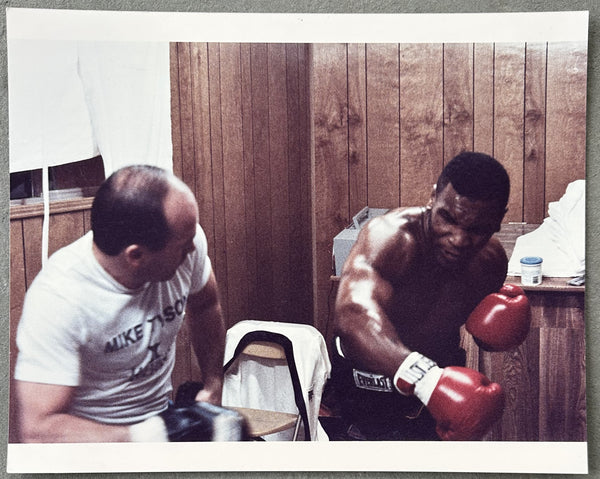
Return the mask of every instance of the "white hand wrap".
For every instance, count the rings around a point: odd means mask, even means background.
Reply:
[[[393,381],[396,388],[401,394],[406,395],[414,394],[418,398],[426,405],[442,374],[443,369],[438,367],[434,361],[417,352],[412,352],[406,358],[395,373]]]
[[[130,426],[129,430],[131,442],[168,442],[169,440],[166,426],[162,418],[157,415],[150,418],[137,424]]]

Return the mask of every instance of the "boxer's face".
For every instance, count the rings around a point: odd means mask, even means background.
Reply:
[[[431,211],[431,227],[433,239],[434,252],[436,259],[442,266],[455,267],[463,265],[484,247],[494,233],[499,231],[504,212],[500,214],[495,202],[479,200],[472,200],[457,193],[451,183],[442,190],[435,192],[430,203]]]

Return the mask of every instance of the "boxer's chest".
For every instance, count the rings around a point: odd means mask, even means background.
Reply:
[[[440,276],[423,271],[412,276],[410,281],[404,281],[394,285],[395,295],[388,308],[388,317],[392,320],[400,338],[409,348],[423,352],[430,349],[449,348],[455,348],[459,339],[459,328],[466,320],[470,311],[477,302],[475,291],[470,290],[470,282],[459,275]]]

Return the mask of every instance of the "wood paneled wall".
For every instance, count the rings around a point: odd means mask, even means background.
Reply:
[[[444,164],[462,150],[475,150],[491,154],[504,164],[511,177],[511,196],[505,222],[541,223],[547,212],[548,204],[559,199],[571,181],[585,177],[586,45],[569,43],[513,44],[491,44],[318,44],[311,47],[311,83],[313,154],[313,212],[314,238],[315,324],[323,330],[330,291],[331,255],[332,239],[363,206],[387,208],[425,204]]]
[[[196,193],[200,206],[200,221],[207,234],[210,254],[221,291],[224,308],[229,325],[248,318],[305,323],[312,323],[311,233],[310,214],[311,189],[308,96],[307,44],[171,44],[173,142],[175,171]]]

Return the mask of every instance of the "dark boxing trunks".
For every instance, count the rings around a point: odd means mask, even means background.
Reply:
[[[433,440],[437,438],[435,431],[435,423],[421,402],[415,396],[405,397],[397,391],[392,383],[392,378],[378,374],[354,368],[349,360],[340,355],[334,340],[332,347],[332,370],[330,384],[342,417],[347,425],[359,429],[365,439],[394,440]],[[464,362],[464,351],[461,350],[453,362]]]

